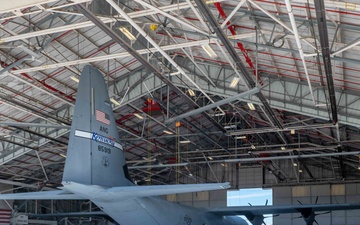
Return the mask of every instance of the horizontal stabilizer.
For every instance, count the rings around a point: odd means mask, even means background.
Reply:
[[[84,195],[85,199],[88,196],[94,198],[110,201],[116,201],[122,199],[137,197],[146,197],[163,195],[172,194],[194,192],[208,191],[213,190],[226,189],[230,187],[229,183],[220,183],[198,184],[190,184],[168,185],[139,186],[126,186],[107,188],[95,185],[87,185],[81,184],[74,182],[63,182],[64,188],[69,191],[80,195]]]
[[[226,189],[230,187],[229,183],[210,183],[208,184],[190,184],[168,185],[163,185],[141,186],[134,186],[118,187],[114,187],[106,190],[107,193],[112,194],[123,194],[138,197],[142,197],[155,196],[171,194],[185,193],[194,192],[208,191],[213,190]]]
[[[60,200],[62,199],[67,200],[77,200],[84,199],[84,198],[71,193],[67,192],[63,190],[55,190],[57,191],[52,191],[32,192],[23,193],[5,194],[0,194],[0,200],[51,200],[49,199]]]

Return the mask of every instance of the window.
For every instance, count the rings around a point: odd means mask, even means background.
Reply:
[[[249,203],[254,206],[255,205],[265,205],[267,200],[268,200],[267,206],[268,205],[272,205],[272,189],[252,188],[248,188],[250,189],[230,190],[227,193],[227,206],[249,206]],[[264,220],[267,225],[272,225],[273,223],[273,218],[269,215],[265,215],[263,216],[268,217]],[[241,217],[244,218],[246,221],[246,217]]]

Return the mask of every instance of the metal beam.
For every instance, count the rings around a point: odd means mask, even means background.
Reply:
[[[217,21],[210,10],[202,0],[195,0],[196,4],[203,15],[208,21],[214,30],[218,37],[224,45],[231,57],[234,61],[236,63],[236,67],[240,70],[244,79],[245,85],[250,89],[256,87],[256,83],[250,75],[241,59],[228,39],[223,31],[219,26]],[[256,95],[262,103],[265,109],[266,113],[270,115],[269,117],[272,121],[277,127],[282,128],[282,125],[271,108],[269,104],[263,94],[260,92]],[[279,134],[283,140],[285,140],[283,136]]]
[[[164,164],[152,165],[136,166],[130,166],[127,168],[132,169],[139,169],[154,168],[159,168],[170,167],[185,166],[189,164],[190,163],[179,163],[175,164]]]
[[[360,151],[355,151],[357,152],[346,152],[326,153],[313,154],[303,155],[298,155],[278,156],[267,157],[249,158],[233,159],[217,160],[211,161],[212,163],[215,162],[224,162],[228,163],[233,162],[249,162],[264,161],[275,160],[294,159],[303,159],[307,158],[324,157],[343,156],[356,155],[360,155]]]
[[[85,7],[81,4],[73,6],[91,21],[116,42],[128,52],[136,59],[168,86],[175,92],[183,98],[189,104],[197,108],[197,105],[190,97],[185,94],[176,86],[162,73],[153,66],[148,60],[143,57],[134,49],[130,46],[122,39],[112,30]],[[205,113],[203,113],[204,118],[205,117],[221,130],[225,133],[226,131],[212,118]]]
[[[318,1],[314,1],[316,11],[316,15],[318,26],[319,35],[322,54],[323,58],[323,62],[326,75],[327,84],[328,88],[330,104],[332,119],[333,124],[334,124],[338,123],[338,119],[336,102],[335,91],[332,72],[330,54],[328,35],[326,20],[325,8],[324,4],[324,0],[316,0]]]
[[[63,125],[51,124],[34,123],[30,123],[14,122],[0,122],[0,127],[3,126],[8,126],[25,127],[40,127],[53,128],[66,129],[70,129],[70,126]]]
[[[171,123],[184,118],[194,115],[198,114],[205,111],[219,106],[236,100],[243,97],[246,97],[253,94],[258,93],[260,89],[257,87],[254,88],[248,91],[243,92],[234,96],[221,100],[216,102],[188,112],[175,117],[167,120],[165,123]]]
[[[312,125],[307,124],[302,126],[289,126],[282,128],[284,129],[274,128],[268,128],[268,127],[249,129],[243,129],[239,131],[234,131],[228,133],[233,136],[238,135],[252,134],[257,133],[257,134],[262,133],[278,132],[283,131],[300,130],[318,129],[325,128],[332,128],[336,127],[332,124],[328,123],[324,124],[310,124]]]

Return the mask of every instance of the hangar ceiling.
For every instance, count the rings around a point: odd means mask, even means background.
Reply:
[[[25,3],[6,2],[0,13],[0,59],[1,63],[0,78],[0,118],[1,129],[0,182],[28,187],[55,186],[60,185],[77,88],[77,81],[84,65],[89,64],[99,69],[107,81],[120,134],[125,150],[131,173],[137,182],[151,182],[155,184],[173,183],[180,177],[182,182],[214,182],[213,178],[205,176],[198,171],[211,170],[214,165],[245,167],[260,165],[274,177],[274,185],[287,183],[360,181],[359,152],[360,99],[359,22],[360,10],[356,2],[303,0],[181,1],[108,0],[104,1],[78,0],[74,1],[30,0]],[[328,171],[326,176],[316,170]],[[127,31],[133,36],[126,36]]]

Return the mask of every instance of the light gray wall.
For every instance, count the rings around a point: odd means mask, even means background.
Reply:
[[[298,201],[304,204],[314,204],[318,196],[318,204],[337,203],[360,203],[360,184],[329,184],[325,185],[314,185],[304,186],[282,187],[273,187],[273,205],[294,204],[299,204]],[[360,224],[360,210],[350,210],[346,211],[334,211],[327,214],[319,215],[315,218],[320,225],[324,224],[329,225],[356,225]],[[283,214],[277,217],[274,217],[274,224],[279,225],[304,225],[304,222],[302,218],[298,219],[292,219],[299,216],[301,214],[297,213],[295,214]]]
[[[225,207],[227,203],[227,191],[225,190],[219,190],[215,191],[199,192],[193,193],[179,194],[167,195],[166,198],[168,201],[177,202],[181,204],[182,204],[195,207],[204,207],[202,208],[211,207]]]
[[[273,187],[273,205],[278,205],[299,204],[298,200],[304,204],[315,204],[316,199],[318,196],[318,204],[337,203],[360,203],[360,183],[353,183],[351,184],[335,184],[299,186],[277,187]],[[177,194],[165,196],[167,200],[195,207],[222,207],[226,206],[227,200],[227,190],[218,190],[220,191],[201,192],[197,193]],[[347,211],[334,211],[327,214],[319,215],[315,218],[320,225],[360,225],[360,210],[349,210]],[[304,225],[305,223],[302,218],[298,218],[301,213],[295,213],[293,214],[284,214],[273,218],[273,225]],[[253,186],[253,184],[257,184],[258,181],[252,177],[250,171],[242,170],[248,174],[242,174],[243,182],[242,186]]]
[[[189,183],[194,182],[194,178],[197,179],[197,175],[203,178],[207,178],[206,182],[230,182],[231,187],[234,188],[239,187],[239,188],[262,187],[263,183],[263,167],[260,165],[248,167],[240,167],[237,173],[236,165],[235,163],[219,164],[215,163],[211,164],[200,171],[199,170],[199,174],[193,173],[194,177],[186,178],[186,180],[181,180],[185,183]],[[197,181],[201,181],[201,179]]]
[[[13,193],[13,190],[12,192],[13,187],[12,185],[4,184],[0,184],[0,192],[4,194],[7,193]],[[0,209],[2,209],[13,210],[10,207],[10,206],[13,207],[13,200],[8,200],[6,201],[0,201]]]

